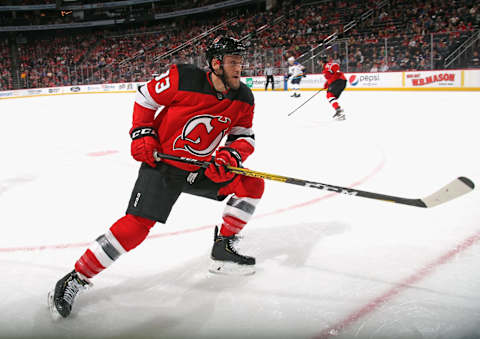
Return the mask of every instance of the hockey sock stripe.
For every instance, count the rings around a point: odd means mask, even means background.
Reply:
[[[90,249],[87,249],[80,259],[76,262],[75,267],[76,271],[81,273],[87,277],[91,278],[100,272],[105,269],[98,260],[94,254]]]
[[[251,219],[252,214],[245,212],[237,208],[233,208],[229,206],[226,206],[223,213],[224,217],[226,215],[230,215],[235,217],[241,220],[245,220],[246,222]]]
[[[251,198],[245,197],[239,198],[232,196],[227,203],[223,213],[223,222],[221,230],[221,234],[228,236],[235,234],[242,230],[245,225],[251,218],[253,214],[260,199]]]
[[[106,268],[107,267],[111,265],[114,261],[115,260],[111,259],[101,246],[99,243],[95,242],[89,248],[95,256],[96,258],[102,266]]]
[[[223,221],[222,226],[220,230],[220,234],[224,236],[231,236],[236,234],[240,232],[246,224],[247,223],[233,216],[228,215],[224,215],[223,217]]]
[[[93,252],[89,249],[88,249],[82,257],[85,261],[85,263],[91,271],[97,274],[106,268],[98,261],[98,260]]]
[[[105,254],[110,258],[112,262],[116,260],[121,254],[111,243],[106,237],[105,235],[101,235],[96,239],[96,243],[98,243]]]
[[[224,210],[223,215],[230,215],[235,217],[246,222],[248,222],[252,216],[255,210],[255,205],[245,199],[249,198],[236,199],[232,197],[227,203]],[[259,199],[250,199],[250,201],[255,200],[259,201]]]
[[[96,241],[89,247],[89,248],[103,267],[107,267],[111,265],[114,261],[105,251],[100,244]]]
[[[231,197],[227,203],[228,206],[231,206],[242,210],[250,214],[253,214],[255,210],[256,206],[245,199],[240,199],[232,197]]]
[[[95,273],[91,271],[85,263],[83,259],[82,258],[78,260],[75,265],[75,271],[80,273],[84,276],[88,278],[91,278],[96,275]]]
[[[125,253],[127,252],[123,246],[120,243],[111,231],[112,230],[108,230],[104,235],[105,235],[105,237],[109,242],[120,254],[120,255]]]

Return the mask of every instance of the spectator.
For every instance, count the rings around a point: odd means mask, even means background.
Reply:
[[[479,53],[478,51],[474,51],[471,59],[470,64],[471,66],[476,68],[480,67],[480,60]]]

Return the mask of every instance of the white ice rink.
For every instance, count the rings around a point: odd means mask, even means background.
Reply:
[[[0,100],[1,152],[0,181],[0,338],[402,338],[469,339],[480,338],[480,189],[438,207],[424,209],[357,197],[333,195],[316,189],[269,181],[254,219],[245,227],[240,251],[257,257],[257,274],[238,278],[208,274],[209,253],[213,240],[213,225],[219,222],[225,204],[186,195],[181,196],[166,225],[157,224],[145,242],[93,279],[94,288],[79,296],[70,318],[53,323],[46,305],[47,291],[69,271],[91,241],[106,231],[125,211],[139,165],[130,156],[129,132],[134,94],[96,94]],[[256,108],[255,127],[257,150],[244,165],[255,170],[416,199],[428,195],[459,176],[466,176],[480,186],[479,132],[480,118],[479,92],[346,92],[340,97],[348,119],[342,123],[331,120],[333,112],[322,92],[289,118],[287,114],[315,92],[303,92],[301,99],[293,99],[288,92],[255,92]]]

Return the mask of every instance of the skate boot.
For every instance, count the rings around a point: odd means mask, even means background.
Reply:
[[[254,257],[245,256],[238,253],[237,251],[233,246],[236,241],[238,241],[238,236],[235,235],[228,237],[223,236],[218,233],[218,228],[216,225],[214,236],[214,244],[212,248],[211,256],[212,262],[209,271],[213,273],[221,274],[242,275],[249,275],[255,273],[255,265],[256,261]]]
[[[336,112],[333,116],[333,118],[339,121],[345,120],[345,116],[344,111],[343,109],[339,107],[339,108],[336,109]]]
[[[79,274],[74,270],[57,282],[54,289],[48,293],[48,302],[50,310],[54,319],[66,318],[70,315],[74,300],[78,293],[86,289],[92,285],[86,278],[80,278]]]

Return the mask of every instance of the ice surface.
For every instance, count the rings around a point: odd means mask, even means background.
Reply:
[[[0,100],[1,149],[0,184],[0,338],[48,337],[53,338],[382,338],[480,338],[480,189],[430,210],[356,197],[332,195],[315,189],[269,181],[254,218],[243,231],[242,251],[257,258],[257,274],[246,277],[226,277],[207,273],[214,224],[219,222],[224,204],[186,195],[180,197],[166,225],[157,224],[145,242],[93,279],[94,287],[77,299],[71,318],[53,323],[46,307],[47,291],[70,269],[88,245],[124,213],[139,165],[130,156],[129,128],[134,94],[76,95]],[[286,115],[315,92],[305,92],[296,100],[286,92],[255,92],[256,108],[255,127],[257,150],[244,165],[255,170],[409,198],[422,198],[459,176],[465,176],[480,184],[478,92],[350,92],[346,91],[340,99],[348,120],[339,122],[330,119],[334,112],[322,92],[290,117]]]

